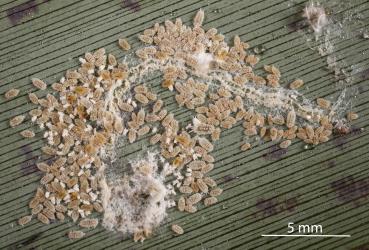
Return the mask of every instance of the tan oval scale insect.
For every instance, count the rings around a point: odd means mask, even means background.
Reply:
[[[13,89],[15,88],[8,90],[4,95],[5,98],[9,100],[10,99],[15,98],[17,95],[18,97],[18,95],[20,91],[19,89]]]
[[[187,198],[188,205],[189,204],[193,204],[191,205],[198,203],[200,200],[201,202],[202,196],[200,193],[196,193],[192,195]]]
[[[178,225],[174,224],[171,226],[172,231],[177,235],[180,235],[184,233],[184,232],[183,228]]]
[[[147,87],[143,85],[136,85],[138,86],[134,87],[134,92],[137,94],[146,94],[148,91]]]
[[[359,118],[359,115],[356,113],[352,112],[348,112],[347,114],[347,118],[350,122],[351,121],[355,120]]]
[[[206,185],[210,187],[215,187],[217,185],[215,181],[211,178],[209,177],[205,177],[203,180]]]
[[[42,210],[42,214],[46,216],[47,218],[51,220],[55,220],[55,211],[50,211],[52,210],[46,208]]]
[[[204,199],[204,204],[205,206],[209,206],[214,204],[218,202],[216,201],[218,201],[216,197],[209,197]]]
[[[193,161],[188,164],[188,168],[192,169],[193,170],[200,170],[204,167],[206,166],[206,162],[204,161],[198,160],[194,160],[196,161]]]
[[[131,129],[128,131],[128,139],[130,143],[132,143],[136,140],[137,134],[135,130]]]
[[[79,222],[79,226],[83,227],[84,228],[95,228],[98,224],[98,219],[91,219],[85,218],[87,219],[83,219]]]
[[[70,217],[72,218],[73,222],[77,222],[78,218],[79,220],[80,215],[78,211],[77,210],[73,210]]]
[[[53,148],[48,146],[45,146],[41,148],[42,152],[48,155],[55,155],[56,153],[56,149]]]
[[[64,91],[64,88],[62,84],[58,83],[53,83],[51,86],[53,90],[60,92]]]
[[[46,83],[41,80],[37,78],[33,78],[31,79],[33,84],[36,88],[37,88],[41,90],[45,90],[47,86]]]
[[[29,130],[25,130],[19,133],[25,138],[31,138],[35,136],[35,133],[33,131]]]
[[[68,234],[68,238],[71,239],[79,239],[84,237],[85,235],[85,233],[81,231],[69,231]]]
[[[213,171],[214,165],[210,163],[208,164],[206,164],[201,170],[201,172],[205,174],[206,173],[210,172],[212,169]]]
[[[215,188],[211,190],[209,194],[211,195],[209,196],[213,196],[213,197],[221,195],[223,191],[222,189],[218,187],[219,188]]]
[[[101,204],[97,202],[94,202],[93,204],[94,210],[100,213],[102,213],[104,210]]]
[[[292,128],[295,125],[296,115],[294,110],[292,110],[288,112],[287,115],[286,121],[286,125],[288,128]]]
[[[183,212],[185,208],[186,204],[185,203],[185,198],[182,196],[181,196],[178,201],[177,203],[177,207],[179,211]]]
[[[25,216],[19,219],[18,222],[19,225],[23,226],[31,221],[32,217],[32,215],[27,215],[29,216]]]
[[[127,51],[131,49],[131,47],[127,40],[123,38],[120,38],[118,41],[119,46],[124,50]]]
[[[65,219],[65,215],[64,214],[60,212],[56,212],[56,218],[60,221],[64,221]]]
[[[157,99],[157,95],[156,94],[151,92],[148,92],[145,94],[147,98],[151,101],[156,101]]]
[[[35,215],[41,212],[43,208],[43,205],[42,204],[38,204],[37,206],[33,208],[31,212],[33,216],[34,215]]]
[[[200,171],[192,171],[192,177],[197,178],[195,179],[199,179],[203,178],[203,173]]]
[[[283,149],[284,149],[290,146],[291,144],[291,140],[286,140],[282,142],[279,144],[279,147]]]
[[[192,205],[189,205],[185,206],[185,211],[189,213],[193,213],[197,212],[197,207]]]
[[[37,215],[37,219],[44,224],[50,224],[50,222],[48,218],[48,217],[41,213],[38,213]]]
[[[47,174],[43,177],[41,178],[40,182],[43,186],[44,185],[50,182],[54,179],[54,175],[50,173]]]
[[[220,139],[221,130],[220,128],[216,128],[212,131],[211,136],[212,141],[216,141]]]
[[[179,190],[181,193],[188,194],[189,194],[193,192],[192,188],[188,186],[181,186],[180,188],[179,186]]]
[[[197,185],[201,191],[201,192],[206,193],[208,192],[208,187],[206,183],[205,184],[204,180],[200,179],[198,179],[196,183],[197,183]]]
[[[140,35],[138,36],[139,40],[140,40],[144,43],[148,44],[152,44],[153,42],[153,41],[152,37],[145,35]]]
[[[54,204],[49,200],[46,199],[43,204],[44,204],[45,207],[51,211],[54,212],[56,211]]]
[[[59,204],[55,206],[56,211],[63,213],[67,212],[67,208],[63,205]]]
[[[133,112],[134,108],[131,104],[126,103],[120,100],[118,102],[118,106],[122,111],[129,112]]]
[[[164,103],[161,99],[160,99],[156,101],[153,106],[153,113],[155,113],[159,112],[162,107]]]
[[[162,136],[161,134],[157,134],[153,135],[150,139],[150,144],[153,144],[151,145],[158,143],[160,140]]]
[[[290,89],[297,89],[303,86],[304,84],[303,80],[299,79],[298,79],[294,81],[289,85]]]
[[[32,116],[36,116],[37,117],[42,115],[42,110],[38,109],[34,109],[32,110],[28,113]]]
[[[148,133],[149,133],[150,129],[151,128],[147,125],[144,125],[144,126],[140,128],[137,132],[138,137],[139,136],[142,136]]]
[[[213,147],[212,143],[205,138],[204,137],[200,137],[199,136],[198,141],[201,147],[202,146],[206,151],[210,152],[213,151],[214,147]]]
[[[150,113],[151,114],[147,114],[145,117],[145,121],[149,123],[155,122],[159,120],[159,116],[158,116],[154,114]]]
[[[315,134],[314,129],[312,128],[313,127],[309,125],[305,127],[306,134],[309,139],[313,139]]]
[[[244,143],[241,147],[241,151],[246,151],[250,149],[251,148],[251,144],[249,143]]]
[[[50,168],[51,167],[47,164],[43,162],[39,163],[36,164],[36,165],[39,170],[43,172],[49,172]]]
[[[108,57],[108,64],[114,66],[118,65],[117,64],[117,61],[114,55],[113,54],[109,54]]]
[[[213,156],[209,154],[207,154],[207,153],[203,155],[203,160],[209,163],[213,163],[215,160]]]
[[[331,105],[331,102],[323,98],[317,98],[317,101],[316,99],[318,106],[319,106],[324,109],[329,109]]]
[[[124,129],[123,123],[121,118],[116,118],[114,122],[114,129],[118,134],[122,134]]]
[[[24,115],[18,115],[20,116],[15,116],[15,117],[11,119],[9,123],[11,127],[14,127],[19,125],[24,121],[25,117]]]

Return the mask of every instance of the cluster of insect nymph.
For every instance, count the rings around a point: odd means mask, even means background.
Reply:
[[[47,143],[42,149],[43,154],[49,156],[49,160],[37,163],[37,167],[44,173],[34,197],[29,203],[31,214],[19,219],[19,224],[24,225],[34,217],[46,225],[55,220],[63,221],[67,215],[82,228],[96,228],[100,219],[91,217],[95,212],[103,213],[106,206],[102,200],[100,182],[104,180],[104,155],[107,149],[123,138],[127,138],[129,143],[133,143],[140,137],[150,135],[149,143],[158,145],[160,154],[173,170],[176,179],[166,186],[174,193],[181,193],[170,206],[176,206],[180,212],[195,213],[201,201],[205,207],[217,203],[222,190],[208,174],[214,167],[215,159],[211,154],[214,149],[213,142],[219,140],[222,131],[233,127],[241,123],[244,129],[245,140],[241,147],[244,152],[253,148],[253,138],[257,137],[259,141],[276,141],[281,148],[287,148],[294,139],[301,139],[307,144],[315,145],[327,141],[339,123],[333,105],[327,99],[319,98],[315,102],[298,102],[299,92],[295,90],[305,85],[302,80],[297,79],[284,88],[280,86],[281,73],[274,65],[264,65],[265,76],[256,75],[252,70],[260,59],[249,51],[249,45],[235,35],[232,48],[224,41],[225,37],[214,28],[203,30],[204,11],[199,10],[194,18],[193,27],[185,26],[179,17],[173,22],[168,20],[162,25],[157,23],[138,36],[145,46],[135,51],[138,63],[134,66],[118,61],[114,55],[106,53],[105,49],[101,48],[80,58],[81,66],[76,70],[69,70],[60,81],[51,85],[54,94],[44,92],[48,85],[40,79],[31,79],[39,94],[29,93],[29,99],[36,107],[29,112],[30,120],[39,126]],[[167,111],[164,101],[158,97],[142,79],[149,71],[158,71],[162,73],[161,87],[174,92],[177,104],[195,113],[190,123],[182,127],[173,114]],[[133,233],[134,241],[141,241],[150,236],[154,228],[137,227]],[[155,169],[149,164],[142,163],[137,169],[145,176]],[[26,115],[19,115],[10,120],[10,126],[14,127],[26,120]],[[130,51],[131,45],[122,37],[117,44],[125,51]],[[81,231],[70,231],[67,237],[74,239],[83,237],[85,233]],[[13,89],[4,94],[7,99],[16,97],[20,91]],[[35,137],[35,133],[30,129],[20,133],[25,138]],[[173,232],[178,236],[185,231],[178,225],[172,225]],[[345,121],[357,119],[359,115],[349,112]],[[265,107],[259,113],[256,107]]]

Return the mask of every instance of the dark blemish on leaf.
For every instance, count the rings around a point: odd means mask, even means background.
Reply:
[[[305,21],[303,20],[299,20],[301,21],[292,22],[294,23],[289,23],[287,26],[288,29],[292,31],[297,31],[301,30],[305,27],[307,26]]]
[[[22,174],[24,175],[28,175],[32,173],[42,174],[40,173],[39,173],[37,168],[36,163],[37,157],[34,157],[22,163],[21,166]]]
[[[360,206],[362,202],[362,199],[367,198],[369,194],[369,178],[367,177],[359,180],[351,175],[350,175],[338,180],[331,183],[331,187],[336,194],[339,201],[345,203],[351,203],[356,207]]]
[[[342,122],[335,124],[335,126],[333,132],[334,135],[345,135],[349,133],[350,133],[350,127],[346,124],[344,124]]]
[[[286,199],[285,204],[286,204],[286,208],[288,212],[294,212],[297,206],[297,197],[293,197],[293,198]]]
[[[52,165],[55,161],[56,159],[57,161],[57,157],[55,156],[51,157],[42,159],[42,161],[49,165]]]
[[[349,146],[348,143],[348,141],[346,137],[343,136],[339,137],[338,137],[332,140],[333,144],[341,150],[343,150],[347,147],[345,146]]]
[[[369,250],[369,242],[367,243],[365,243],[356,247],[349,249],[352,250]]]
[[[38,12],[38,8],[35,0],[31,0],[16,6],[12,8],[7,10],[7,16],[9,19],[12,25],[15,25],[19,23],[23,18],[32,14],[32,13],[36,13]]]
[[[230,174],[223,177],[223,178],[225,182],[229,182],[236,179],[240,179],[239,178],[238,176],[234,176]]]
[[[26,159],[23,163],[20,164],[20,167],[23,175],[28,175],[32,173],[37,172],[38,174],[42,174],[40,173],[39,173],[36,165],[37,157],[38,156],[34,155],[33,150],[29,145],[24,145],[26,146],[21,147],[22,154],[25,155]]]
[[[351,127],[350,134],[356,136],[354,135],[359,135],[364,131],[363,128],[360,128],[354,125]]]
[[[358,91],[360,94],[364,92],[364,90],[363,86],[359,86],[358,89]]]
[[[268,199],[260,198],[259,198],[256,203],[256,206],[257,210],[261,213],[263,218],[278,214],[277,210],[277,207],[278,203],[275,198]]]
[[[366,69],[360,73],[360,77],[362,80],[366,80],[369,79],[369,68],[367,69]]]
[[[124,8],[127,8],[133,12],[137,12],[141,10],[140,5],[138,0],[123,0],[122,4]]]
[[[267,160],[273,161],[274,160],[278,160],[282,158],[283,158],[284,155],[286,155],[288,150],[286,149],[279,148],[279,146],[277,145],[273,145],[272,147],[268,149],[268,152],[263,155],[263,158]]]
[[[337,166],[336,165],[336,161],[334,160],[330,160],[326,162],[327,167],[330,168]]]
[[[15,248],[16,249],[27,247],[27,245],[31,244],[38,239],[39,239],[42,234],[43,233],[37,233],[39,234],[35,234],[31,236],[19,243],[16,243]],[[32,247],[31,249],[33,249]]]
[[[260,197],[257,201],[255,206],[257,210],[256,217],[261,216],[262,218],[266,218],[270,216],[276,215],[283,212],[287,212],[291,213],[295,211],[298,204],[298,202],[297,197],[294,197],[286,199],[282,199],[278,197],[274,197],[274,198],[265,199]]]
[[[360,135],[364,130],[361,128],[357,127],[354,125],[350,128],[346,127],[343,129],[338,130],[337,128],[334,132],[334,133],[340,135],[340,136],[333,139],[332,142],[335,146],[337,146],[340,150],[344,150],[347,146],[350,146],[349,140],[349,137],[354,136]]]
[[[359,94],[361,94],[369,90],[369,86],[365,86],[367,85],[363,86],[359,86],[358,89]]]

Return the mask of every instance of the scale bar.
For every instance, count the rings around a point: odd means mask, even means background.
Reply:
[[[347,237],[351,237],[351,235],[282,235],[268,234],[264,234],[260,236],[265,237],[335,237],[340,238]]]

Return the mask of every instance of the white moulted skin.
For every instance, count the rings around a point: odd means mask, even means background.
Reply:
[[[326,15],[325,11],[323,7],[318,6],[312,2],[305,7],[303,14],[303,17],[305,17],[314,31],[316,33],[320,33],[323,29],[328,23],[328,19]]]
[[[108,229],[130,234],[136,233],[142,231],[152,231],[161,224],[167,215],[166,211],[170,204],[168,197],[170,193],[164,183],[164,177],[158,171],[156,163],[158,162],[151,155],[147,159],[141,160],[132,164],[133,174],[125,177],[118,181],[108,184],[105,182],[102,183],[102,192],[104,211],[103,226]]]

